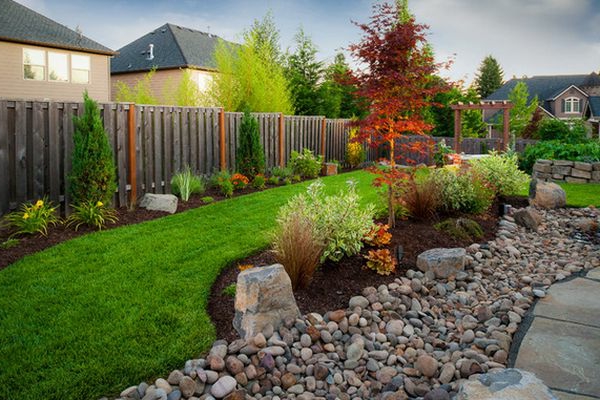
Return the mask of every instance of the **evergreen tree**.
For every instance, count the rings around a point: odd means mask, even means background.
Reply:
[[[481,99],[485,99],[503,85],[503,72],[497,60],[489,54],[482,62],[475,80],[476,89]]]
[[[259,174],[264,173],[264,166],[265,162],[264,155],[264,151],[260,141],[258,121],[250,113],[246,108],[241,123],[239,137],[239,145],[237,149],[236,155],[237,171],[252,178]]]
[[[296,114],[301,115],[318,115],[322,114],[322,101],[319,84],[323,71],[323,64],[316,60],[317,49],[310,37],[306,35],[302,28],[295,36],[296,48],[294,53],[288,55],[286,73],[290,87],[291,95],[293,104]]]
[[[531,121],[535,111],[538,106],[538,99],[536,95],[529,101],[529,93],[527,85],[525,82],[519,81],[516,85],[508,94],[508,100],[513,103],[513,107],[510,111],[509,129],[511,134],[513,134],[518,137],[521,137],[525,129]],[[501,114],[497,128],[500,132],[503,128],[503,116]]]
[[[87,91],[84,94],[84,112],[82,116],[73,118],[74,126],[74,145],[72,157],[72,170],[69,176],[70,190],[73,204],[78,205],[86,203],[95,204],[99,201],[109,205],[116,190],[116,174],[112,151],[100,117],[100,113],[97,103],[89,97]]]
[[[280,47],[280,37],[279,32],[274,22],[272,12],[269,10],[262,20],[254,20],[252,26],[248,30],[244,32],[244,40],[246,44],[254,48],[255,51],[264,62],[274,65],[277,64],[282,64],[282,58],[283,58]]]

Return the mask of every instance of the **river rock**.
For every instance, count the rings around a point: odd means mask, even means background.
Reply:
[[[542,221],[541,214],[531,207],[527,207],[516,211],[513,216],[516,223],[533,231],[537,231],[539,226]]]
[[[458,271],[462,271],[464,269],[466,258],[466,252],[464,248],[454,248],[450,249],[442,248],[434,248],[426,251],[420,254],[417,259],[417,267],[424,272],[433,271],[433,272],[437,278],[447,278],[451,276],[455,276]]]
[[[524,400],[557,400],[546,385],[532,373],[517,369],[507,369],[492,373],[479,375],[478,379],[466,380],[461,384],[457,398],[459,400],[511,400],[515,399]]]
[[[143,197],[139,204],[139,206],[148,210],[159,211],[167,212],[171,214],[175,213],[177,210],[178,201],[177,197],[171,194],[160,194],[146,193]]]
[[[551,182],[542,182],[538,181],[535,185],[535,189],[533,195],[530,192],[530,204],[540,208],[551,209],[566,207],[566,192],[558,185]]]

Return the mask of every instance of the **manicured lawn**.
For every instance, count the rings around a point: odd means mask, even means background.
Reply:
[[[586,184],[564,183],[558,184],[566,191],[567,205],[574,207],[586,207],[592,205],[600,208],[600,184]],[[527,197],[529,192],[529,187],[524,187],[519,194]]]
[[[214,329],[205,308],[212,284],[222,267],[268,246],[278,208],[292,195],[303,191],[308,184],[302,183],[228,200],[183,213],[140,224],[97,233],[81,237],[25,258],[0,272],[0,399],[96,399],[104,395],[114,394],[126,387],[182,367],[183,361],[201,355],[215,339]],[[364,203],[378,201],[377,195],[370,185],[373,175],[362,171],[323,179],[329,190],[343,187],[346,180],[353,178],[359,182],[358,189]]]

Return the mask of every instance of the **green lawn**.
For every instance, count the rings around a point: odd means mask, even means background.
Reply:
[[[219,272],[226,265],[268,246],[277,211],[292,195],[303,191],[307,182],[240,197],[148,222],[84,236],[25,258],[0,272],[2,295],[0,299],[0,399],[96,399],[104,395],[117,394],[121,389],[181,367],[184,361],[205,352],[216,337],[206,309],[211,286]],[[346,180],[352,178],[359,182],[358,189],[364,203],[378,201],[377,195],[370,185],[373,175],[361,171],[323,179],[329,190],[343,187]]]
[[[574,207],[586,207],[592,205],[600,208],[600,184],[587,184],[565,183],[558,183],[564,189],[566,193],[567,205]],[[529,187],[524,187],[519,194],[527,197],[529,192]]]

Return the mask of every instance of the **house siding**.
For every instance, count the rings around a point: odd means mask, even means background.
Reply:
[[[565,92],[555,100],[551,102],[551,105],[553,113],[557,118],[565,119],[574,118],[582,118],[582,113],[587,106],[587,98],[578,90],[572,87]],[[580,108],[581,112],[577,113],[566,113],[562,112],[562,101],[570,97],[574,97],[580,99]]]
[[[58,49],[47,47],[16,43],[4,42],[0,41],[0,53],[2,60],[0,64],[0,98],[32,100],[82,101],[84,91],[88,90],[89,96],[98,101],[107,103],[110,99],[110,56]],[[23,78],[23,48],[35,49],[68,54],[85,55],[90,57],[90,84],[78,84],[67,82],[54,82],[46,80],[41,81],[27,80]]]

